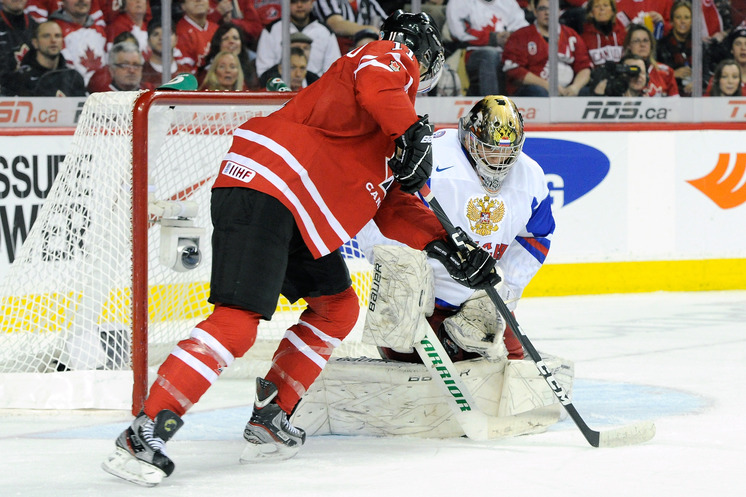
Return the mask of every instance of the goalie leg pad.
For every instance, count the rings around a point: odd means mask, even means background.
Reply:
[[[502,417],[540,409],[553,405],[559,412],[563,410],[556,396],[538,370],[535,363],[531,360],[509,360],[505,370],[505,383],[503,387],[498,414]],[[543,362],[571,399],[574,374],[574,363],[566,359],[542,353]]]
[[[407,247],[384,245],[377,245],[374,249],[374,271],[368,308],[362,338],[364,343],[393,349],[398,352],[412,352],[414,343],[419,342],[423,337],[419,323],[432,313],[434,308],[434,280],[431,268],[424,253]]]
[[[464,436],[464,431],[454,417],[447,399],[437,381],[423,364],[395,362],[360,357],[356,358],[333,358],[297,406],[291,419],[293,425],[304,429],[308,435],[409,436],[427,438],[451,438]],[[478,405],[487,412],[496,412],[503,382],[502,368],[483,360],[459,362],[456,366],[467,386],[474,390]]]

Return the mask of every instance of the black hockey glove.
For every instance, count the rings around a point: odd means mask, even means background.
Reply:
[[[427,121],[429,116],[425,115],[408,128],[406,132],[395,140],[397,147],[397,152],[393,158],[389,160],[388,164],[392,171],[396,180],[401,184],[401,189],[406,193],[414,193],[424,186],[432,171],[432,144],[433,126]]]
[[[460,284],[473,289],[484,289],[490,286],[495,286],[500,282],[500,278],[495,269],[496,261],[488,252],[481,248],[460,228],[456,228],[457,232],[448,241],[442,240],[436,240],[428,244],[425,249],[428,255],[440,261],[445,267],[452,278]]]

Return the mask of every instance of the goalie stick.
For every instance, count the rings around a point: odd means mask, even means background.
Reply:
[[[590,445],[594,447],[613,447],[637,444],[645,442],[653,438],[655,434],[655,424],[650,421],[642,421],[603,431],[592,430],[583,419],[560,384],[555,379],[543,361],[542,357],[522,330],[520,326],[499,295],[494,287],[487,287],[486,292],[536,366],[540,373]],[[458,246],[459,242],[455,236],[456,229],[428,186],[424,185],[419,192],[429,205],[443,226],[445,230]]]

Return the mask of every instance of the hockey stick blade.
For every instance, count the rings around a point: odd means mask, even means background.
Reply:
[[[567,394],[545,365],[541,356],[524,333],[515,318],[501,298],[494,287],[488,287],[486,291],[491,300],[505,320],[506,324],[512,329],[515,335],[553,392],[588,442],[592,447],[615,447],[643,443],[653,438],[655,434],[655,425],[649,421],[640,422],[601,432],[592,429],[587,425],[574,406]],[[453,235],[456,231],[454,226],[428,186],[426,184],[419,192],[428,203],[449,236]]]
[[[599,432],[598,433],[598,445],[594,446],[601,448],[609,448],[643,443],[649,441],[655,436],[656,430],[655,424],[650,421],[643,421]]]

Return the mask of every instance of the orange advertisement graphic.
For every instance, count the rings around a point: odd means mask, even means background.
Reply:
[[[725,177],[731,157],[730,153],[720,153],[718,161],[714,169],[708,174],[702,178],[686,181],[689,183],[707,196],[723,209],[728,209],[736,207],[746,202],[746,183],[742,184],[738,189],[734,188],[743,180],[746,170],[746,153],[737,153],[733,170]]]

